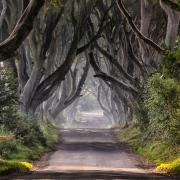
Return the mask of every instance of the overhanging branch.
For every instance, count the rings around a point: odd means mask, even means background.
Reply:
[[[101,22],[99,26],[99,28],[97,32],[90,40],[87,44],[77,49],[77,55],[81,53],[86,50],[86,49],[90,47],[90,45],[96,41],[97,39],[101,37],[101,34],[104,28],[104,26],[107,26],[105,25],[104,24],[104,23],[108,14],[108,13],[113,6],[112,4],[106,11],[104,14],[104,16],[102,18]]]
[[[106,82],[110,82],[110,83],[115,85],[123,89],[124,90],[129,92],[134,95],[137,95],[138,91],[137,89],[132,86],[125,83],[121,81],[120,81],[114,77],[103,72],[99,67],[96,62],[94,58],[94,56],[92,52],[90,52],[89,55],[89,59],[90,63],[96,74],[96,75],[93,76],[99,78],[100,78]]]
[[[136,83],[136,79],[135,79],[127,73],[125,71],[121,65],[122,64],[118,63],[117,59],[116,59],[110,54],[105,50],[104,49],[100,47],[98,43],[95,43],[95,46],[99,52],[103,54],[108,60],[108,61],[114,65],[115,65],[115,66],[123,76],[125,79],[126,79],[132,84],[136,86],[138,83],[137,81]]]
[[[15,51],[19,48],[22,43],[26,38],[29,34],[33,28],[33,23],[35,18],[43,6],[45,2],[45,0],[31,0],[21,16],[14,29],[8,38],[0,44],[0,62],[3,61],[4,61],[14,56],[15,55]]]
[[[160,0],[174,10],[179,11],[180,13],[180,5],[170,0]]]
[[[161,54],[163,54],[167,51],[161,47],[153,41],[147,37],[142,34],[134,23],[132,19],[132,18],[129,13],[126,9],[122,1],[123,0],[115,0],[115,1],[120,12],[122,12],[122,13],[125,17],[126,19],[133,31],[139,39],[143,40],[144,42],[153,48],[158,52]]]

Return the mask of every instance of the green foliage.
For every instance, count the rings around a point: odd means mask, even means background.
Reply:
[[[2,139],[9,140],[7,139],[11,140],[12,137],[13,139],[14,134],[9,131],[4,125],[1,125],[0,128],[0,140],[4,140]],[[4,138],[3,139],[3,137],[4,137]],[[6,137],[6,138],[5,139],[5,137]]]
[[[177,141],[179,140],[178,128],[180,127],[180,121],[179,123],[180,115],[180,86],[178,82],[174,79],[170,78],[162,78],[162,74],[158,73],[154,73],[148,80],[146,87],[148,90],[148,97],[146,97],[145,102],[144,100],[145,106],[148,110],[149,124],[150,129],[149,130],[157,136],[163,136],[163,138],[172,140]]]
[[[135,126],[134,124],[130,124],[128,127],[121,129],[120,128],[120,133],[118,135],[120,140],[126,142],[136,150],[137,150],[137,149],[141,143],[142,141],[141,136],[142,138],[142,133],[139,127],[140,126]]]
[[[144,138],[145,135],[138,126],[134,124],[130,124],[127,128],[121,128],[117,134],[118,139],[120,139],[120,141],[128,143],[139,155],[143,156],[147,159],[153,162],[158,166],[163,166],[160,164],[167,164],[163,162],[167,162],[172,161],[179,159],[180,155],[180,147],[177,145],[171,146],[173,145],[169,142],[165,141],[157,141],[150,139],[148,139],[144,140],[145,136]],[[176,171],[177,167],[179,167],[179,163],[173,163],[173,164],[169,170],[167,171],[170,172],[178,172],[180,171]]]
[[[178,5],[180,6],[180,0],[177,0]]]
[[[3,174],[11,172],[24,172],[28,171],[32,168],[32,164],[31,164],[27,162],[22,162],[10,161],[0,160],[0,174]]]
[[[180,175],[180,158],[178,158],[173,161],[167,163],[163,163],[159,165],[156,169],[158,171],[162,171],[170,173],[179,173]]]
[[[171,143],[164,142],[158,141],[145,141],[141,146],[140,144],[138,148],[137,146],[137,151],[139,154],[152,161],[156,164],[159,165],[161,163],[166,162],[170,160],[173,160],[179,157],[180,155],[179,150],[180,150],[178,146],[172,146]]]
[[[19,112],[18,114],[17,106],[18,102],[17,101],[17,80],[13,75],[10,70],[6,69],[1,70],[0,79],[1,77],[0,84],[0,125],[6,129],[6,131],[12,132],[16,139],[20,140],[24,145],[27,145],[31,146],[39,142],[44,145],[46,143],[40,128],[38,124],[36,123],[39,122],[35,119],[30,119],[25,116],[22,116]]]
[[[13,111],[14,113],[16,108],[17,102],[17,79],[15,78],[10,70],[3,68],[5,69],[1,69],[0,74],[0,123],[11,120],[11,115]]]
[[[43,153],[53,146],[57,142],[58,138],[55,132],[55,127],[46,121],[40,121],[35,118],[29,118],[25,115],[21,115],[18,111],[17,90],[17,81],[11,72],[7,69],[3,69],[0,73],[0,158],[14,160],[14,159],[23,160],[34,160],[39,158],[42,153]]]
[[[16,112],[17,113],[12,113],[13,118],[9,121],[4,122],[4,125],[14,134],[15,138],[21,140],[22,143],[23,141],[23,144],[31,146],[32,145],[36,144],[38,142],[42,142],[40,143],[45,144],[45,139],[43,136],[43,134],[38,124],[37,125],[37,120],[33,119],[29,119],[28,117],[21,115],[20,114]]]
[[[165,58],[163,60],[162,64],[160,66],[160,72],[167,77],[172,78],[173,78],[179,81],[180,79],[180,69],[179,71],[180,67],[180,45],[176,47],[175,50],[171,51],[168,51],[166,54]]]
[[[119,135],[119,139],[124,141],[131,145],[136,152],[148,159],[159,165],[158,170],[164,170],[167,172],[179,172],[180,165],[179,161],[180,153],[180,93],[180,46],[176,46],[175,50],[167,52],[162,61],[158,69],[148,77],[145,86],[139,99],[139,104],[141,108],[138,125],[131,124],[128,128],[121,129]]]
[[[56,7],[60,6],[61,2],[61,0],[48,0],[48,3],[54,7]]]
[[[41,126],[36,126],[38,125],[34,123],[34,124],[30,121],[24,121],[21,126],[20,131],[18,129],[18,136],[13,134],[13,138],[5,140],[0,140],[0,157],[4,159],[12,159],[23,160],[21,159],[30,160],[34,160],[39,158],[41,154],[53,147],[56,142],[57,144],[58,138],[58,137],[55,132],[55,127],[45,122],[41,123]],[[7,131],[9,132],[8,134],[12,136],[13,132]],[[20,126],[19,122],[18,121],[18,126]]]
[[[149,77],[145,86],[144,95],[144,100],[143,104],[148,114],[148,121],[147,132],[150,138],[157,140],[158,139],[169,141],[169,142],[179,144],[180,142],[180,134],[179,130],[180,126],[180,83],[180,47],[177,47],[174,51],[168,52],[161,64],[158,70]]]

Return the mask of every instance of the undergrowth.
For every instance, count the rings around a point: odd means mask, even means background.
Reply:
[[[41,134],[39,134],[40,137],[35,136],[30,134],[26,134],[26,138],[25,142],[23,136],[19,137],[17,137],[14,135],[12,135],[13,133],[9,131],[9,136],[7,133],[6,136],[5,135],[3,139],[0,140],[0,158],[6,159],[9,160],[35,160],[39,158],[42,154],[54,146],[55,142],[56,144],[58,140],[58,137],[54,130],[56,130],[54,126],[50,124],[44,122],[41,126],[39,130],[41,131]],[[29,141],[26,140],[28,139]],[[1,137],[1,133],[0,135]]]
[[[21,161],[28,161],[37,160],[44,153],[50,150],[58,140],[58,137],[55,125],[45,119],[40,118],[36,117],[30,118],[30,117],[19,112],[19,105],[17,91],[18,85],[17,78],[13,74],[11,70],[4,68],[0,73],[0,160],[0,172],[11,171],[13,168],[21,170],[29,164]]]
[[[124,141],[129,143],[139,154],[152,161],[158,166],[157,169],[159,171],[164,171],[168,172],[179,173],[180,167],[180,120],[180,65],[180,45],[173,50],[167,52],[159,66],[154,72],[147,77],[144,87],[142,91],[139,96],[139,112],[137,117],[136,115],[136,122],[130,124],[129,127],[120,130],[119,138]]]
[[[32,161],[37,160],[45,153],[51,150],[58,141],[58,136],[56,132],[56,127],[52,124],[48,123],[44,121],[39,127],[39,131],[38,132],[40,133],[38,137],[33,135],[33,137],[32,138],[32,134],[27,132],[26,136],[24,137],[26,138],[25,142],[23,136],[17,136],[10,131],[5,128],[4,126],[0,126],[1,131],[0,132],[0,174],[14,171],[18,172],[22,170],[29,170],[23,166],[28,165],[28,163],[23,162],[23,163],[20,161]],[[28,120],[27,123],[29,123]],[[29,141],[26,140],[29,139]],[[29,142],[32,141],[31,143]]]
[[[31,166],[33,165],[27,162],[21,162],[13,161],[1,160],[0,158],[0,174],[4,174],[12,172],[25,172],[31,170],[33,166]]]
[[[180,158],[178,158],[174,160],[167,163],[163,163],[159,165],[156,169],[158,171],[164,171],[170,173],[176,173],[180,174]]]
[[[148,160],[152,162],[157,166],[157,170],[159,171],[163,171],[173,173],[180,173],[180,149],[179,145],[173,145],[165,141],[154,141],[149,139],[149,141],[144,135],[144,134],[137,125],[131,124],[126,128],[120,128],[120,130],[118,134],[118,139],[121,141],[128,143],[134,150],[136,152],[140,155],[144,157]]]

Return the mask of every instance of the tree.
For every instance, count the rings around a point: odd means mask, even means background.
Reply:
[[[24,1],[23,6],[17,1],[7,1],[9,2],[2,1],[2,10],[0,20],[1,31],[2,37],[0,47],[0,61],[7,62],[16,62],[16,69],[18,76],[21,112],[34,116],[42,111],[48,116],[56,118],[58,114],[78,99],[85,88],[84,83],[92,73],[88,73],[89,65],[94,71],[94,77],[98,78],[96,86],[97,90],[96,96],[104,112],[118,121],[123,121],[124,126],[129,121],[133,119],[136,111],[141,109],[138,96],[139,90],[143,88],[147,77],[157,68],[168,51],[174,49],[179,30],[179,23],[180,19],[179,10],[179,5],[174,1],[165,0],[157,1],[144,0],[138,1],[130,1],[116,0],[112,1],[94,0],[82,0],[68,1],[63,0],[59,1],[30,0]],[[17,16],[14,16],[14,7],[17,7]],[[104,99],[106,93],[111,97]],[[82,66],[86,62],[86,66]]]

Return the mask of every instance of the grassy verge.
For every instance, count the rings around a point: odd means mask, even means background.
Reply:
[[[122,129],[121,128],[119,132],[117,135],[119,140],[120,140],[127,143],[140,155],[144,157],[152,162],[157,166],[156,170],[159,171],[171,173],[180,173],[180,147],[177,145],[173,145],[166,142],[159,141],[157,140],[148,140],[148,138],[144,139],[143,135],[138,127],[134,125],[130,125],[129,127]]]
[[[45,153],[49,151],[54,148],[54,145],[58,142],[58,138],[56,126],[52,124],[45,122],[41,123],[40,124],[41,136],[35,139],[36,138],[30,133],[26,135],[25,140],[30,139],[27,144],[23,140],[23,138],[18,138],[14,136],[13,137],[13,133],[8,131],[9,130],[0,131],[0,174],[2,174],[10,172],[18,172],[27,171],[31,169],[31,164],[28,164],[28,160],[30,162],[37,160]],[[31,137],[34,137],[34,138],[31,139]]]

